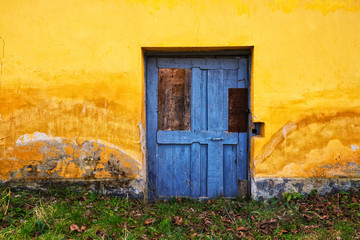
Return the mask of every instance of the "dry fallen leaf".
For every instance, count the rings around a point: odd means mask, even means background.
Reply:
[[[78,226],[75,224],[71,224],[70,229],[72,231],[79,231],[80,230]]]
[[[148,225],[154,222],[156,220],[152,219],[148,218],[149,219],[146,219],[144,223],[147,225]]]
[[[228,219],[221,219],[221,221],[225,223],[229,223],[232,224],[232,221]]]
[[[70,229],[71,231],[75,231],[82,232],[86,229],[86,226],[84,225],[82,225],[80,229],[76,224],[71,224]]]
[[[241,226],[239,227],[238,228],[237,226],[236,231],[247,231],[248,229]]]
[[[211,235],[215,237],[217,237],[217,236],[214,231],[215,230],[211,229]]]
[[[174,219],[176,225],[180,226],[183,220],[181,217],[177,216],[175,216]]]

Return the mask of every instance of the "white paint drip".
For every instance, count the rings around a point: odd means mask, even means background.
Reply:
[[[359,150],[359,146],[358,146],[354,144],[355,145],[351,145],[352,150],[355,151]]]

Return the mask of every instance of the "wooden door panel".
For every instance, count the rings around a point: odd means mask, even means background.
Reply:
[[[247,60],[232,58],[228,59],[174,58],[162,58],[154,59],[150,58],[148,62],[147,75],[147,136],[149,191],[149,197],[169,197],[173,196],[208,197],[212,198],[222,195],[226,197],[236,197],[238,193],[238,180],[247,178],[247,161],[248,155],[247,151],[248,137],[247,133],[229,132],[229,89],[244,88],[248,87],[246,82]],[[192,90],[186,90],[186,80],[188,85]],[[186,99],[190,100],[186,109]]]
[[[158,156],[156,164],[157,174],[156,189],[158,197],[177,196],[191,196],[191,174],[190,161],[191,157],[190,152],[190,145],[159,145],[158,152]]]

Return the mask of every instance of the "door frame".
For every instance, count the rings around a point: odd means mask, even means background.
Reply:
[[[248,119],[247,144],[248,146],[246,166],[247,170],[247,194],[251,195],[251,180],[252,178],[250,169],[251,153],[251,139],[254,135],[252,132],[253,127],[252,114],[253,101],[252,100],[252,63],[253,47],[237,48],[196,48],[147,48],[143,47],[142,49],[144,82],[143,94],[144,98],[144,103],[143,118],[145,121],[145,126],[144,130],[145,136],[141,139],[145,139],[144,165],[146,174],[145,179],[144,198],[147,200],[155,200],[154,196],[150,193],[151,189],[149,178],[148,155],[147,131],[148,123],[146,114],[147,112],[147,78],[148,58],[154,57],[159,58],[214,58],[237,57],[247,58],[248,62],[248,67],[247,71],[248,77],[247,81],[249,94],[248,95],[248,102],[249,112]]]

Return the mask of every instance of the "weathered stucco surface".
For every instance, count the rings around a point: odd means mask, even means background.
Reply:
[[[44,133],[36,132],[37,133],[20,136],[12,150],[12,158],[3,158],[2,161],[5,167],[0,170],[0,178],[3,180],[19,180],[70,179],[97,179],[101,178],[114,179],[123,178],[134,179],[139,178],[140,168],[141,163],[133,159],[114,146],[107,145],[99,141],[86,141],[80,144],[73,140],[64,139],[59,137],[53,137],[49,136]]]
[[[327,177],[360,177],[360,153],[359,149],[360,143],[360,113],[354,112],[339,112],[332,115],[325,115],[319,114],[311,115],[298,121],[288,123],[275,134],[272,137],[263,150],[255,159],[255,173],[257,177],[263,176],[284,177],[316,177],[320,178]]]
[[[253,47],[251,82],[251,108],[253,121],[265,122],[264,137],[254,137],[251,147],[251,169],[254,177],[359,177],[359,125],[360,85],[360,0],[253,1],[247,0],[200,1],[196,0],[82,0],[44,1],[0,0],[1,11],[0,18],[0,178],[4,180],[25,179],[123,178],[128,179],[145,179],[144,139],[140,132],[145,121],[144,68],[142,49],[157,49],[179,51],[195,49]]]

